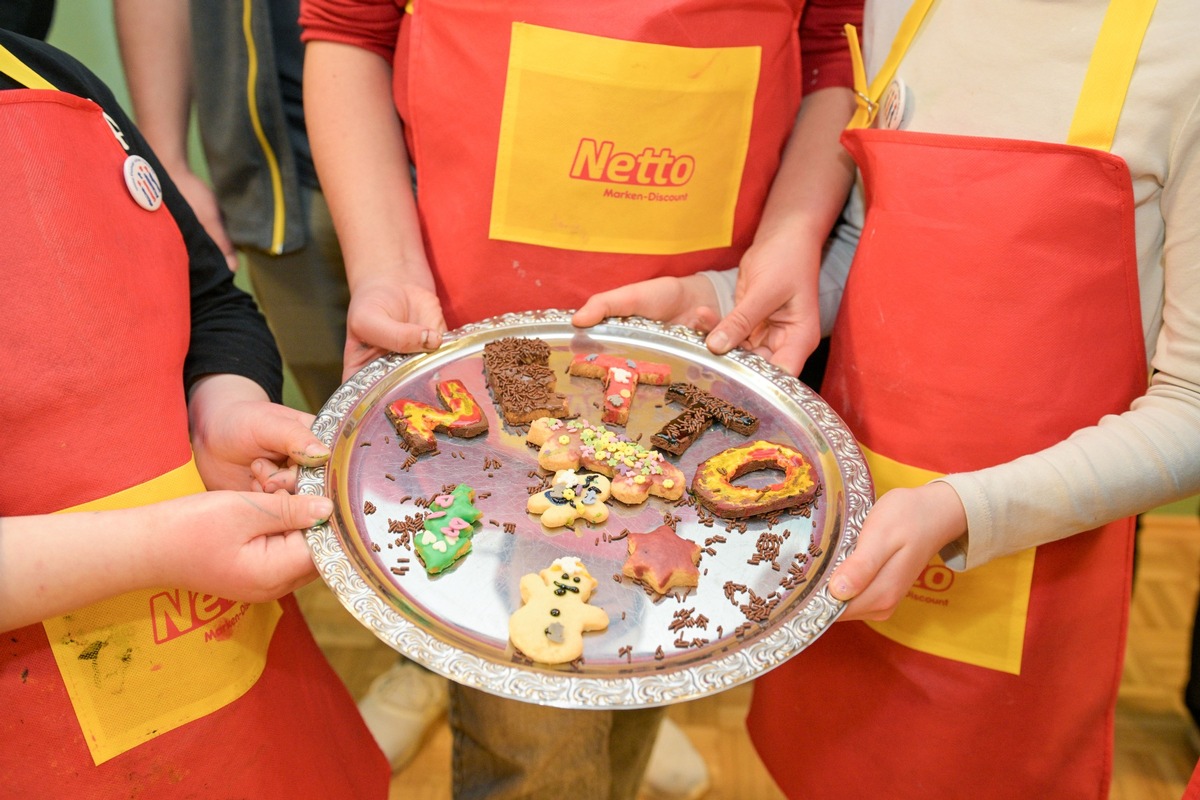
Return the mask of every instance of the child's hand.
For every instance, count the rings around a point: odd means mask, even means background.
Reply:
[[[234,375],[212,375],[199,380],[190,393],[189,404],[193,450],[201,476],[209,490],[226,489],[248,491],[262,488],[251,468],[255,461],[265,459],[277,465],[299,464],[317,466],[325,462],[330,454],[329,449],[310,431],[314,415],[270,402],[261,388],[248,379]]]
[[[607,317],[640,316],[667,323],[685,325],[701,332],[709,331],[717,322],[719,301],[712,283],[703,276],[694,275],[680,278],[664,277],[638,282],[591,296],[572,318],[572,323],[579,327],[591,327]]]
[[[713,328],[706,342],[710,350],[721,355],[737,346],[751,350],[792,375],[798,374],[820,340],[820,318],[818,308],[816,277],[819,269],[802,269],[800,260],[805,254],[790,247],[767,245],[755,244],[744,256],[739,268],[734,309]]]
[[[302,530],[325,521],[332,512],[332,500],[318,496],[221,491],[200,493],[128,511],[152,515],[151,528],[159,531],[149,548],[152,585],[176,586],[231,599],[258,602],[275,599],[309,582],[316,574]]]
[[[957,493],[948,483],[936,481],[916,488],[891,490],[880,497],[868,514],[855,549],[829,578],[830,593],[837,599],[850,602],[840,619],[886,619],[893,613],[933,556],[945,546],[966,533],[967,525],[965,512]]]
[[[409,353],[436,350],[441,343],[446,327],[438,297],[433,290],[411,283],[406,283],[390,275],[380,278],[361,282],[354,286],[348,311],[347,338],[344,354],[343,380],[347,379],[372,360],[392,352]]]
[[[327,497],[247,492],[215,491],[199,493],[132,508],[4,518],[0,535],[0,631],[10,630],[132,590],[163,587],[187,589],[235,600],[259,602],[277,598],[300,587],[316,575],[302,530],[327,520],[334,507]]]

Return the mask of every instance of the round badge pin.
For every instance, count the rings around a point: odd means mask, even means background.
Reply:
[[[162,186],[155,171],[146,159],[136,155],[131,155],[126,158],[123,169],[126,186],[131,196],[139,206],[148,211],[154,211],[162,205]]]
[[[885,91],[880,101],[880,109],[875,121],[876,127],[888,130],[898,130],[902,128],[905,122],[905,114],[908,109],[909,99],[908,91],[904,82],[898,78],[891,81]]]

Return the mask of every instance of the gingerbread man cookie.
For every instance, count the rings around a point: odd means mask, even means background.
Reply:
[[[655,450],[648,449],[622,435],[580,419],[566,421],[545,416],[533,422],[526,438],[528,443],[539,446],[538,463],[543,469],[554,470],[584,468],[611,478],[611,495],[623,503],[633,505],[643,503],[651,494],[669,501],[678,500],[684,492],[684,474]]]
[[[597,586],[597,582],[578,558],[568,556],[557,559],[547,569],[524,575],[519,583],[523,605],[511,615],[509,625],[510,638],[514,646],[534,661],[550,664],[566,663],[581,657],[583,649],[583,632],[606,629],[610,620],[603,609],[589,605],[587,601]]]
[[[471,539],[474,534],[474,524],[482,514],[473,504],[475,497],[474,489],[461,483],[449,494],[437,495],[429,504],[430,513],[423,520],[423,531],[413,537],[416,552],[429,574],[435,574],[444,570],[471,551]]]
[[[610,516],[605,502],[610,496],[610,480],[601,474],[579,474],[573,469],[556,471],[551,488],[531,496],[527,502],[527,511],[541,516],[542,524],[550,528],[572,525],[578,517],[594,524],[603,522]]]

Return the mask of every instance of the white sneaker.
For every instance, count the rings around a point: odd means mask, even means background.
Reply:
[[[359,710],[368,728],[391,765],[393,772],[400,770],[415,756],[435,723],[445,714],[448,703],[448,688],[446,679],[402,657],[386,671],[374,679],[365,695],[358,703]]]
[[[641,787],[643,793],[650,800],[697,800],[705,795],[711,787],[708,769],[703,758],[680,727],[668,717],[663,720],[651,753]]]

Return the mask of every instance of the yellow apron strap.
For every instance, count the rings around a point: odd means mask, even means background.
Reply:
[[[36,89],[57,90],[57,88],[35,72],[6,48],[0,45],[0,73],[6,74],[14,80],[29,88]]]
[[[898,66],[935,0],[915,0],[906,15],[893,42],[887,58],[869,88],[866,82],[865,69],[856,31],[852,25],[846,24],[845,30],[850,43],[856,98],[858,103],[858,110],[847,127],[852,129],[871,126],[878,108],[879,99],[894,76]]]
[[[1157,0],[1113,0],[1109,5],[1093,52],[1068,135],[1067,143],[1104,151],[1110,150],[1140,48]]]
[[[1106,151],[1110,149],[1141,45],[1157,0],[1112,0],[1109,4],[1086,74],[1067,139],[1068,144]],[[858,108],[847,128],[868,127],[874,120],[879,100],[894,76],[898,66],[935,0],[915,0],[902,22],[885,63],[868,87],[860,46],[853,25],[845,26],[850,45],[855,90]]]

